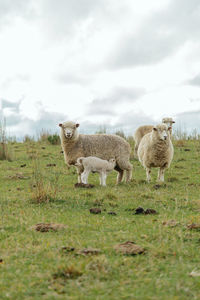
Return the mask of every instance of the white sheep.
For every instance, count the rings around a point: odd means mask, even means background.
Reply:
[[[150,178],[151,168],[157,167],[159,168],[158,177],[158,181],[164,182],[164,173],[166,169],[170,166],[173,156],[174,151],[170,136],[171,127],[169,127],[165,124],[160,124],[153,127],[152,131],[143,136],[138,149],[138,154],[139,160],[143,166],[146,170],[147,181],[149,182]]]
[[[88,182],[88,177],[90,173],[91,172],[95,173],[95,172],[99,173],[100,177],[100,183],[102,186],[106,186],[106,179],[109,172],[113,171],[114,168],[116,164],[116,160],[114,159],[113,158],[108,161],[107,160],[103,160],[97,157],[90,156],[88,157],[81,157],[77,159],[77,162],[76,166],[84,169],[84,170],[81,175],[81,179],[82,183],[87,184]]]
[[[134,150],[134,154],[137,159],[138,155],[138,153],[137,155],[139,145],[141,140],[144,135],[152,131],[152,130],[154,126],[152,125],[145,125],[137,128],[135,132],[133,138],[134,136],[135,145]],[[167,117],[162,119],[162,123],[166,124],[167,126],[171,127],[170,134],[172,137],[172,124],[176,122],[171,118]]]
[[[130,181],[132,176],[132,166],[129,160],[130,158],[131,148],[129,143],[124,139],[116,135],[106,134],[97,134],[91,135],[79,134],[77,129],[80,125],[73,122],[66,122],[58,125],[61,127],[61,144],[64,154],[65,161],[68,166],[75,165],[79,157],[83,157],[94,156],[106,160],[113,158],[116,160],[115,170],[118,172],[117,183],[119,183],[122,181],[125,170],[126,172],[126,182]],[[83,172],[83,168],[77,168],[78,176],[78,182],[81,182],[81,173]]]

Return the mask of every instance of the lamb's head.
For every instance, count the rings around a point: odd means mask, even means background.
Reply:
[[[153,132],[153,137],[157,139],[158,140],[167,141],[169,139],[171,127],[169,127],[165,124],[160,124],[158,125],[153,127],[152,134]]]
[[[166,124],[168,126],[173,126],[171,125],[175,123],[175,121],[171,118],[167,117],[162,119],[162,123]]]
[[[76,139],[78,137],[78,133],[77,129],[79,126],[80,125],[73,122],[69,121],[68,122],[60,123],[59,125],[61,128],[61,130],[65,138],[69,140],[72,139]]]
[[[110,162],[113,166],[114,168],[116,165],[116,159],[112,158],[110,159],[109,160],[109,164]]]

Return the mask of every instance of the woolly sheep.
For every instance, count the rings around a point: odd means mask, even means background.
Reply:
[[[151,132],[144,135],[139,145],[138,154],[139,160],[143,166],[146,170],[147,182],[151,181],[150,180],[151,167],[156,167],[160,168],[158,174],[158,181],[164,182],[164,175],[165,169],[169,168],[172,160],[174,151],[170,136],[171,127],[169,127],[165,124],[160,124],[152,128]]]
[[[82,183],[87,184],[88,182],[88,177],[90,173],[91,172],[95,173],[96,172],[100,174],[100,183],[102,186],[106,186],[106,179],[109,172],[113,171],[114,168],[116,164],[116,160],[112,158],[108,161],[107,160],[103,160],[97,157],[90,156],[88,157],[81,157],[77,159],[77,163],[76,166],[81,167],[85,170],[83,172],[81,175],[81,179]]]
[[[152,131],[152,130],[154,126],[152,125],[146,125],[138,127],[134,134],[135,145],[134,150],[134,154],[136,158],[138,157],[137,152],[138,152],[138,148],[141,140],[144,135]],[[171,118],[169,118],[167,117],[162,119],[162,123],[166,124],[166,125],[171,127],[170,131],[170,135],[172,135],[172,124],[176,122]]]
[[[118,171],[117,182],[118,184],[123,180],[124,171],[126,171],[126,182],[130,181],[132,176],[132,166],[129,160],[130,158],[131,149],[129,143],[124,139],[116,135],[103,134],[99,134],[89,135],[79,134],[77,129],[80,125],[73,122],[66,122],[58,125],[61,127],[61,144],[64,154],[65,161],[68,167],[76,164],[78,158],[83,157],[94,156],[106,160],[113,158],[115,158],[116,162],[115,170]],[[81,182],[81,173],[83,172],[83,168],[77,167],[78,178],[78,182]]]

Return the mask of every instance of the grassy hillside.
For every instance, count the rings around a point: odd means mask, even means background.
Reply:
[[[186,226],[193,223],[200,224],[200,141],[175,141],[175,153],[173,162],[170,169],[166,172],[164,185],[156,186],[157,169],[152,171],[152,184],[145,183],[145,171],[137,160],[132,159],[133,167],[133,178],[130,184],[115,185],[116,173],[112,172],[108,177],[106,189],[99,186],[98,175],[94,174],[90,175],[90,183],[96,184],[93,189],[78,189],[73,186],[78,181],[75,169],[66,170],[60,146],[37,142],[15,143],[11,145],[14,157],[13,161],[0,161],[0,299],[83,299],[87,300],[100,299],[167,299],[200,299],[200,229],[190,229]],[[145,252],[139,255],[130,256],[117,253],[113,247],[117,244],[132,241],[144,248]],[[57,231],[43,232],[36,231],[30,227],[41,222],[46,223],[58,223],[67,225],[67,227]],[[150,208],[154,209],[159,213],[155,215],[134,215],[135,209],[140,206],[145,209]],[[79,255],[76,250],[90,247],[97,248],[102,252],[96,255]],[[92,214],[88,211],[93,207],[101,208],[101,214]],[[170,220],[176,220],[173,224],[162,224]],[[116,215],[108,214],[112,210]],[[74,252],[69,250],[75,248]]]

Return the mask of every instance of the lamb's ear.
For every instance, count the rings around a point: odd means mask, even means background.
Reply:
[[[62,127],[63,124],[61,123],[59,123],[59,127]]]
[[[77,127],[75,128],[77,128],[81,125],[77,123],[75,126]]]
[[[157,131],[157,128],[155,127],[152,128],[154,129],[152,130]]]
[[[168,130],[171,130],[173,128],[170,126],[169,125]]]

